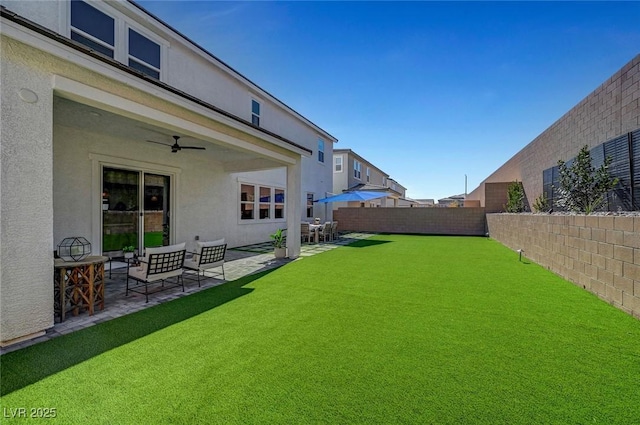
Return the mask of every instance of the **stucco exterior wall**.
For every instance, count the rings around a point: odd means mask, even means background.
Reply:
[[[11,49],[2,37],[0,49],[0,74],[2,78],[0,109],[0,148],[1,152],[0,229],[0,343],[20,337],[29,337],[41,332],[53,324],[53,236],[52,215],[53,205],[52,182],[52,111],[53,98],[50,76],[47,72],[36,67],[26,66],[11,54]]]
[[[604,216],[576,216],[513,214],[487,214],[487,220],[490,237],[515,250],[524,248],[524,255],[530,259],[628,313],[640,319],[640,217]]]
[[[127,152],[127,161],[119,164],[124,168],[129,168],[130,161],[138,161],[148,170],[165,173],[167,167],[180,170],[172,182],[178,198],[174,200],[177,210],[173,211],[174,225],[174,242],[188,242],[188,248],[195,246],[195,235],[202,240],[225,238],[230,247],[266,241],[276,227],[287,227],[284,219],[279,223],[238,223],[238,185],[243,181],[286,187],[286,170],[260,173],[252,178],[251,173],[231,175],[224,172],[221,166],[196,156],[175,155],[166,150],[133,143],[129,140],[116,138],[106,135],[56,125],[54,129],[54,177],[53,181],[54,205],[54,247],[65,237],[78,235],[87,237],[94,245],[93,252],[100,252],[99,241],[91,238],[93,222],[100,219],[88,213],[92,208],[92,188],[93,172],[91,156],[104,155],[112,158],[109,163],[118,168],[118,153]]]
[[[479,236],[485,235],[485,208],[340,208],[334,212],[334,220],[337,220],[340,231],[346,230],[385,233],[398,233],[421,234],[454,235]]]
[[[275,178],[286,188],[290,201],[300,198],[301,155],[251,128],[235,128],[212,112],[188,105],[183,98],[157,89],[126,73],[50,40],[24,31],[15,23],[6,24],[3,17],[1,45],[2,73],[1,138],[2,158],[0,224],[0,343],[5,344],[36,335],[53,325],[53,250],[64,236],[88,236],[97,254],[101,245],[95,235],[100,222],[99,202],[93,203],[102,190],[96,180],[95,155],[115,157],[110,163],[137,161],[150,164],[149,169],[168,167],[175,170],[174,240],[193,244],[195,235],[202,239],[226,237],[231,245],[265,241],[276,228],[299,224],[300,202],[287,202],[288,221],[242,225],[238,223],[238,179],[215,162],[194,156],[176,155],[159,146],[153,147],[141,140],[123,139],[104,132],[54,125],[55,98],[63,95],[144,124],[173,128],[182,134],[188,129],[211,143],[221,143],[251,152],[270,167],[285,168]],[[274,178],[269,171],[260,171],[266,180]],[[30,104],[29,93],[36,94],[37,100]],[[155,117],[170,117],[169,123]],[[97,98],[83,95],[98,92]],[[15,39],[24,34],[25,43]],[[136,106],[126,110],[134,102]]]
[[[575,156],[584,145],[591,148],[615,137],[640,128],[640,55],[638,55],[602,84],[589,95],[483,181],[480,186],[468,195],[468,199],[479,199],[484,207],[484,183],[522,181],[528,199],[532,201],[542,193],[542,171],[556,165],[558,160],[567,160]]]

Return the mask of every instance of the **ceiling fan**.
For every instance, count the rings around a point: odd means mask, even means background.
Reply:
[[[181,150],[184,149],[188,149],[203,150],[207,149],[205,147],[191,146],[181,146],[178,142],[180,138],[180,136],[175,135],[171,137],[173,137],[175,141],[173,145],[165,143],[155,141],[151,140],[147,140],[147,142],[159,144],[171,147],[171,151],[172,153],[176,153]]]

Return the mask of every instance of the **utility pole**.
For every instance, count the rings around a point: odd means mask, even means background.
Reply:
[[[465,190],[464,195],[465,193],[465,199],[467,196],[467,176],[465,173]]]

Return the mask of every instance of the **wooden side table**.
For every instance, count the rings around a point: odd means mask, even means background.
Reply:
[[[66,313],[72,311],[74,315],[79,314],[80,309],[88,310],[90,316],[94,313],[94,306],[98,304],[99,310],[104,310],[104,265],[108,258],[104,256],[90,256],[80,261],[74,262],[68,262],[61,259],[55,259],[54,286],[54,313],[59,315],[61,322],[65,320]]]

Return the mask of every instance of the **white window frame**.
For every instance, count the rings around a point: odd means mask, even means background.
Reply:
[[[317,141],[318,149],[318,158],[317,156],[318,162],[325,164],[325,143],[323,139],[322,138],[318,138],[318,143]]]
[[[354,178],[361,180],[361,163],[357,160],[354,159]]]
[[[124,62],[125,65],[129,66],[129,60],[132,60],[142,65],[158,72],[161,80],[163,73],[162,69],[163,65],[163,44],[157,41],[156,37],[150,35],[145,31],[138,27],[133,26],[127,23],[125,24],[124,37],[124,43],[126,47],[124,51],[126,52],[126,59]],[[161,68],[157,68],[151,64],[148,63],[132,55],[129,50],[129,30],[133,30],[150,41],[158,45],[160,49],[160,64]]]
[[[261,125],[262,106],[262,102],[259,100],[253,97],[251,97],[251,120],[252,124],[258,126],[256,127],[260,127]],[[258,114],[254,113],[253,109],[254,103],[258,105]],[[254,121],[254,117],[257,121],[257,123],[255,122]]]
[[[117,59],[117,48],[119,39],[118,28],[118,20],[112,13],[99,3],[86,1],[83,0],[83,2],[114,20],[114,44],[111,45],[80,29],[72,26],[71,13],[71,1],[65,2],[61,2],[62,4],[66,4],[66,9],[67,19],[63,28],[66,28],[67,35],[70,39],[73,31],[84,37],[100,45],[113,50],[113,58]]]
[[[334,157],[334,172],[337,172],[342,173],[344,169],[343,164],[343,158],[340,154],[339,156]]]
[[[238,219],[240,223],[253,222],[256,220],[257,212],[256,205],[256,201],[255,197],[257,185],[253,183],[245,182],[240,181],[238,185],[238,208],[239,206],[238,215]],[[242,197],[242,186],[249,186],[253,187],[253,199],[243,200]],[[242,205],[246,205],[252,205],[253,217],[251,218],[242,218]]]
[[[366,182],[369,183],[370,181],[370,167],[366,167]]]
[[[169,44],[165,39],[149,31],[144,28],[134,20],[114,9],[108,6],[103,2],[81,0],[105,14],[114,19],[114,59],[128,67],[129,57],[128,34],[130,28],[152,41],[160,46],[160,70],[136,58],[135,60],[150,68],[155,69],[160,73],[160,81],[166,82],[168,65],[167,52]],[[71,1],[60,2],[60,27],[64,29],[66,37],[71,38]],[[73,29],[78,33],[85,36],[84,32]],[[86,37],[94,41],[96,41],[95,37]],[[101,45],[106,44],[102,41]]]
[[[239,179],[237,189],[237,214],[238,224],[276,223],[286,222],[286,212],[287,192],[285,188],[280,186]],[[260,201],[260,188],[270,189],[270,195],[268,217],[264,218],[260,218],[260,206],[267,203]],[[242,201],[241,195],[243,185],[249,186],[253,186],[253,201]],[[241,204],[252,204],[254,213],[252,218],[242,219]],[[275,202],[276,191],[282,191],[284,194],[284,202]],[[283,218],[275,218],[276,205],[282,207]]]
[[[314,218],[314,206],[315,194],[310,192],[307,192],[306,196],[305,213],[307,218]],[[309,196],[311,196],[311,204],[309,204]],[[311,215],[309,215],[309,208],[311,208]]]

